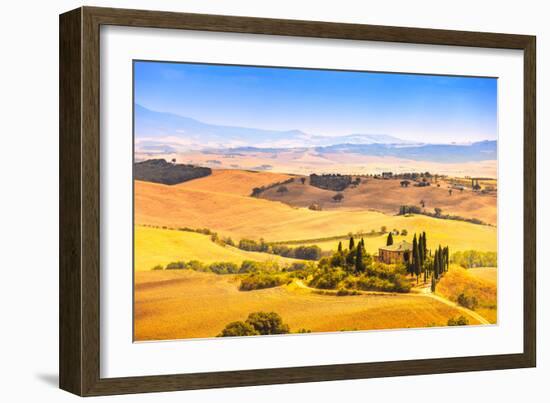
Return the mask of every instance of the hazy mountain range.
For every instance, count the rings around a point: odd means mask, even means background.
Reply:
[[[223,153],[250,152],[262,151],[275,153],[290,149],[308,149],[320,155],[339,153],[349,153],[373,156],[391,156],[405,159],[440,162],[461,162],[495,160],[497,156],[497,142],[488,140],[469,144],[429,144],[404,140],[387,134],[365,134],[357,133],[340,136],[324,136],[306,133],[299,130],[281,131],[242,127],[209,124],[191,118],[169,113],[157,112],[135,104],[135,123],[136,151],[150,156],[192,151]]]

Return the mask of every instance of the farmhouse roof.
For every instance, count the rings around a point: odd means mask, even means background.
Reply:
[[[389,246],[380,247],[379,249],[381,250],[394,251],[412,251],[412,244],[404,240],[400,242]]]

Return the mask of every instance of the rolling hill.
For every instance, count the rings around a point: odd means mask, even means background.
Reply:
[[[300,261],[298,260],[264,253],[244,251],[230,246],[222,246],[211,241],[209,236],[197,233],[136,226],[135,231],[135,271],[149,270],[158,264],[164,266],[169,263],[179,261],[199,260],[204,263],[223,262],[229,262],[240,264],[245,260],[260,261],[275,261],[282,264]]]
[[[230,236],[235,240],[246,238],[258,239],[263,238],[267,241],[284,241],[308,239],[345,235],[350,232],[360,232],[378,231],[383,225],[389,229],[407,229],[410,235],[415,232],[428,231],[431,242],[450,246],[452,251],[470,249],[496,251],[496,228],[457,221],[445,220],[419,215],[409,216],[392,216],[374,211],[349,211],[340,209],[320,211],[314,211],[304,208],[293,207],[281,202],[254,198],[243,195],[245,188],[243,182],[238,186],[226,188],[219,186],[220,176],[214,175],[174,186],[135,181],[135,224],[148,224],[173,227],[209,228],[225,236]],[[219,175],[233,175],[232,170]],[[250,174],[257,175],[259,179],[264,173]]]
[[[463,191],[453,190],[452,195],[448,193],[449,181],[440,181],[440,186],[416,187],[411,185],[407,187],[402,187],[399,179],[382,180],[367,178],[362,178],[362,182],[356,187],[349,187],[341,192],[344,196],[341,202],[336,203],[332,198],[337,192],[321,189],[309,185],[309,178],[306,176],[306,181],[303,185],[300,180],[285,185],[288,191],[283,193],[277,192],[277,188],[266,190],[260,194],[260,198],[286,203],[295,207],[307,207],[313,204],[317,204],[324,210],[366,210],[371,209],[390,214],[397,214],[401,205],[409,205],[420,206],[420,200],[424,201],[426,211],[433,212],[435,207],[443,209],[443,213],[470,218],[476,218],[486,223],[495,225],[497,221],[496,194],[492,193],[484,194],[472,192],[469,188]]]
[[[303,328],[316,332],[348,330],[362,330],[435,326],[445,326],[449,318],[457,317],[463,313],[457,308],[418,294],[403,294],[383,296],[355,296],[339,297],[316,294],[306,290],[294,289],[292,285],[247,292],[238,291],[238,280],[234,276],[192,272],[185,270],[170,270],[166,271],[147,271],[135,272],[135,337],[137,341],[214,337],[230,322],[246,319],[249,313],[258,311],[277,312],[294,333]],[[469,318],[471,324],[477,324],[476,318]]]

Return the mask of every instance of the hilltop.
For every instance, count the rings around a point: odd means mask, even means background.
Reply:
[[[210,175],[213,171],[209,168],[205,167],[200,167],[189,165],[170,163],[163,159],[153,159],[134,163],[134,179],[163,184],[172,185],[188,181],[194,179]]]
[[[435,208],[441,208],[444,214],[450,214],[468,218],[476,218],[486,223],[495,225],[497,220],[496,192],[485,193],[474,192],[468,187],[461,191],[455,188],[449,193],[453,180],[449,179],[440,180],[430,186],[418,187],[411,184],[406,187],[401,185],[402,179],[379,179],[360,177],[358,184],[353,184],[342,189],[325,189],[312,185],[310,177],[303,176],[285,185],[286,191],[280,193],[278,186],[266,190],[259,195],[260,198],[285,203],[291,206],[306,208],[315,204],[323,210],[348,210],[352,211],[367,210],[374,210],[393,215],[398,214],[401,205],[415,206],[432,214]],[[333,199],[337,191],[344,196],[338,203]]]

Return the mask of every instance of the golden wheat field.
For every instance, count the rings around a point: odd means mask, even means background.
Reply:
[[[378,231],[383,225],[388,229],[406,229],[410,233],[428,231],[432,245],[448,245],[452,251],[471,249],[486,251],[497,251],[496,227],[477,225],[460,221],[444,220],[421,215],[403,216],[393,216],[374,211],[314,211],[304,208],[295,208],[283,203],[249,197],[237,194],[220,192],[213,186],[211,190],[202,190],[188,189],[184,186],[172,186],[136,181],[135,186],[135,223],[173,227],[209,228],[234,239],[250,238],[255,239],[263,238],[269,242],[311,239],[344,235],[350,232],[368,232],[372,230]]]
[[[315,294],[308,290],[287,286],[244,292],[238,290],[238,279],[232,275],[219,275],[182,270],[144,271],[135,273],[135,341],[214,337],[230,322],[245,319],[249,313],[257,311],[276,311],[294,332],[304,328],[313,332],[397,328],[409,328],[431,326],[445,326],[449,318],[464,314],[457,309],[420,294],[368,295],[340,297]],[[469,323],[478,324],[472,316]]]
[[[208,263],[223,261],[239,264],[244,260],[263,261],[275,261],[279,263],[292,263],[300,260],[264,253],[244,251],[230,246],[222,246],[211,241],[209,236],[197,233],[173,230],[136,226],[134,238],[135,246],[135,270],[139,271],[152,269],[156,265],[165,265],[169,263],[184,260],[197,260]]]
[[[419,205],[422,199],[426,211],[433,212],[436,207],[441,209],[446,214],[451,214],[469,218],[476,218],[486,223],[496,225],[496,196],[495,192],[485,194],[471,190],[467,181],[450,179],[433,182],[428,187],[401,186],[401,179],[392,179],[384,180],[361,177],[361,183],[357,186],[348,188],[341,192],[344,197],[341,202],[336,203],[332,198],[336,192],[309,186],[309,177],[304,177],[305,183],[298,180],[285,185],[288,191],[284,193],[277,192],[277,186],[263,192],[260,197],[270,200],[278,201],[297,207],[307,207],[314,203],[320,206],[324,210],[367,210],[371,209],[391,215],[397,214],[401,205]],[[461,191],[452,188],[449,194],[449,189],[455,182],[465,186],[465,190]],[[492,187],[496,188],[496,181],[481,181],[486,187],[490,182]],[[207,182],[208,178],[202,178],[203,183]]]
[[[428,248],[435,249],[438,245],[449,246],[451,252],[473,249],[481,251],[497,251],[496,227],[435,218],[423,215],[398,216],[372,210],[353,208],[338,208],[315,211],[280,201],[250,197],[252,189],[288,179],[290,175],[236,170],[214,170],[212,175],[172,186],[140,181],[135,181],[135,337],[136,341],[207,337],[214,337],[230,322],[246,319],[249,313],[257,311],[277,312],[290,327],[291,331],[306,329],[313,332],[418,327],[446,325],[448,320],[469,312],[454,305],[460,293],[466,292],[477,297],[480,305],[474,311],[496,324],[496,269],[473,269],[468,271],[454,266],[438,284],[437,294],[453,302],[436,299],[422,293],[342,296],[323,295],[298,286],[293,282],[277,287],[251,291],[239,291],[240,278],[235,275],[220,275],[183,270],[150,270],[155,266],[178,261],[198,260],[206,264],[216,262],[275,261],[283,265],[298,261],[271,254],[247,251],[213,242],[209,235],[179,230],[177,228],[207,228],[236,242],[244,238],[297,245],[317,245],[325,252],[336,250],[339,240],[347,247],[349,233],[375,233],[364,236],[367,253],[376,254],[379,248],[386,245],[387,235],[379,235],[381,228],[408,232],[407,236],[394,236],[394,242],[411,241],[414,233],[427,232]],[[480,320],[470,314],[469,324],[479,324]],[[338,239],[321,240],[328,237],[342,237]]]

